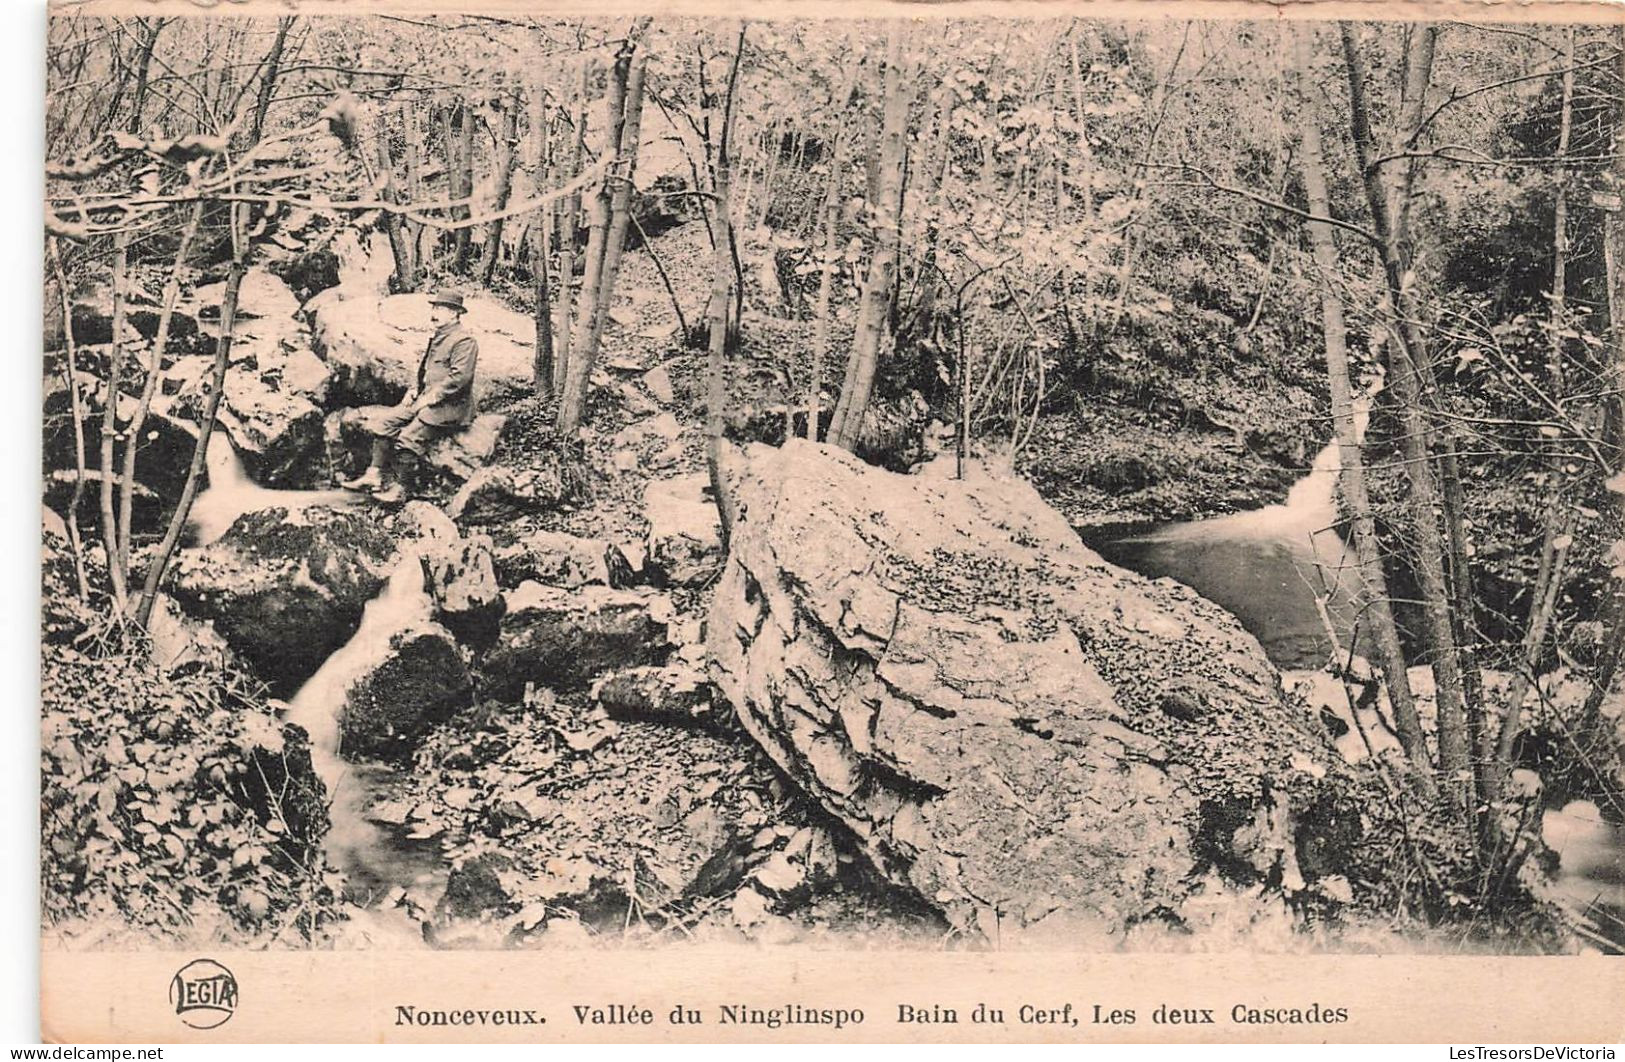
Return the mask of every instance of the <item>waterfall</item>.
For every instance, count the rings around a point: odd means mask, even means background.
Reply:
[[[1355,625],[1358,570],[1356,554],[1338,532],[1337,488],[1342,470],[1342,449],[1334,437],[1315,457],[1308,471],[1292,486],[1283,502],[1249,511],[1161,527],[1139,535],[1091,544],[1109,561],[1150,576],[1176,578],[1234,614],[1280,667],[1318,669],[1324,665],[1333,648],[1327,630],[1328,621],[1342,650],[1346,650]],[[1355,436],[1364,435],[1373,390],[1355,399]]]

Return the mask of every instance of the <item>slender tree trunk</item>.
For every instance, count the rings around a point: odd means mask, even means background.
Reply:
[[[611,213],[604,251],[604,260],[597,303],[594,310],[592,331],[586,351],[587,371],[597,355],[614,295],[628,230],[638,154],[647,57],[646,53],[637,57],[630,71],[624,103],[624,120],[616,166],[618,171],[611,200]]]
[[[1470,759],[1460,664],[1453,634],[1450,596],[1444,566],[1444,546],[1437,515],[1443,503],[1433,472],[1422,397],[1430,375],[1407,251],[1401,239],[1410,190],[1408,180],[1399,191],[1397,208],[1379,171],[1372,167],[1372,139],[1365,85],[1365,64],[1351,25],[1343,22],[1341,32],[1351,97],[1351,125],[1358,165],[1380,247],[1390,307],[1395,314],[1399,342],[1389,346],[1395,356],[1388,376],[1400,407],[1403,455],[1410,488],[1407,500],[1414,538],[1425,630],[1436,678],[1440,764],[1447,794],[1456,810],[1470,815]],[[1432,27],[1417,29],[1407,82],[1426,81],[1424,60],[1431,59]],[[1419,113],[1420,98],[1412,95],[1410,103]]]
[[[71,301],[57,243],[52,237],[49,246],[59,297],[65,349],[64,375],[70,398],[70,414],[72,418],[75,461],[75,481],[65,520],[72,552],[80,602],[89,602],[89,588],[83,560],[83,544],[78,522],[78,512],[83,500],[87,476],[83,413],[77,376],[77,346],[72,332]]]
[[[263,136],[268,110],[280,72],[287,37],[298,16],[286,16],[279,20],[277,33],[267,55],[257,93],[253,119],[248,136],[248,146],[258,145]]]
[[[574,192],[566,198],[560,222],[561,270],[561,286],[558,298],[559,316],[555,334],[555,353],[552,390],[555,395],[562,393],[571,357],[574,326],[572,317],[575,300],[574,279],[580,254],[578,229],[581,201],[580,192]],[[580,173],[583,164],[586,117],[586,101],[591,64],[583,58],[578,79],[572,90],[572,145],[565,179],[573,181]]]
[[[535,285],[535,343],[533,361],[533,393],[545,402],[551,402],[554,365],[550,272],[551,246],[554,224],[554,206],[550,200],[533,219],[531,233],[532,269]],[[535,191],[546,192],[552,179],[552,157],[549,127],[551,118],[542,84],[538,78],[532,96],[532,150]]]
[[[461,183],[458,173],[458,127],[454,118],[459,104],[446,104],[437,108],[441,131],[441,138],[445,159],[446,188],[448,197],[454,201],[460,197]],[[433,257],[437,260],[443,260],[455,254],[456,230],[448,228],[435,231],[436,250]],[[454,223],[460,215],[457,206],[451,206],[446,212],[446,217]]]
[[[136,466],[142,431],[153,400],[159,389],[163,373],[163,359],[171,327],[174,307],[179,295],[180,275],[201,220],[203,205],[200,201],[192,209],[183,230],[170,276],[166,282],[159,322],[153,339],[141,396],[131,421],[127,428],[120,487],[118,526],[119,532],[119,565],[127,573],[130,569],[133,504],[136,482]]]
[[[731,497],[721,469],[726,395],[725,383],[730,285],[736,278],[731,247],[733,240],[730,197],[731,168],[730,153],[731,125],[741,58],[746,38],[747,24],[742,23],[721,108],[717,150],[714,156],[712,216],[712,230],[715,241],[709,319],[707,362],[707,465],[710,484],[718,508],[721,543],[725,554],[729,548],[734,520]]]
[[[453,218],[466,223],[472,216],[472,209],[474,146],[473,132],[475,121],[474,111],[466,100],[459,103],[456,113],[458,120],[455,148],[451,153],[450,165],[454,184],[453,197],[464,202],[453,208]],[[470,230],[466,225],[455,230],[453,245],[453,269],[460,274],[468,271],[471,244]]]
[[[912,89],[902,71],[905,29],[895,27],[888,50],[880,168],[880,188],[876,203],[877,245],[860,302],[856,330],[841,391],[828,433],[828,441],[849,450],[856,445],[870,401],[879,355],[890,314],[897,263],[900,216],[899,193],[901,186],[906,124]]]
[[[773,184],[778,168],[784,134],[786,119],[782,118],[775,122],[769,132],[768,152],[764,166],[759,202],[755,212],[755,227],[759,229],[766,225],[772,199]]]
[[[1485,800],[1498,801],[1511,766],[1511,756],[1521,724],[1521,710],[1542,657],[1546,635],[1563,580],[1567,551],[1577,518],[1574,511],[1563,504],[1564,458],[1554,455],[1550,468],[1551,484],[1548,491],[1540,563],[1531,592],[1529,616],[1520,647],[1520,666],[1514,675],[1498,734],[1493,741],[1493,759],[1486,780]],[[1569,243],[1567,232],[1567,161],[1572,129],[1574,30],[1570,27],[1566,36],[1557,156],[1560,170],[1554,205],[1553,274],[1551,297],[1551,339],[1548,354],[1548,377],[1555,398],[1560,402],[1566,397],[1563,330],[1566,326],[1566,272]]]
[[[423,201],[421,128],[415,106],[409,101],[403,101],[400,106],[404,139],[404,158],[407,185],[406,190],[408,201],[415,204]],[[410,272],[415,290],[429,258],[424,249],[426,226],[406,219],[405,223],[411,255]]]
[[[581,398],[573,398],[578,365],[584,358],[599,295],[611,207],[611,196],[607,175],[596,191],[590,206],[589,230],[584,255],[582,284],[576,300],[575,321],[569,364],[565,369],[564,385],[561,390],[558,423],[560,432],[573,431],[579,423]],[[606,128],[616,129],[620,123],[615,114],[624,104],[625,83],[629,73],[629,58],[624,65],[619,59],[612,69],[606,99]],[[617,141],[606,141],[605,154],[617,150]],[[581,374],[584,380],[591,378],[589,371]]]
[[[839,233],[840,194],[845,174],[846,131],[843,126],[836,131],[830,174],[821,210],[823,231],[820,276],[815,315],[813,347],[811,353],[811,366],[806,395],[807,418],[804,434],[808,441],[817,441],[825,360],[829,347],[831,302]]]
[[[686,318],[673,284],[657,249],[644,230],[634,213],[630,215],[631,224],[637,233],[642,247],[647,251],[672,305],[678,324],[679,336],[686,336],[688,329]]]
[[[401,198],[394,177],[394,163],[389,145],[389,136],[386,113],[381,105],[372,112],[372,127],[370,131],[373,148],[373,163],[377,170],[376,182],[382,199],[387,202],[400,204]],[[390,211],[383,211],[381,221],[390,244],[395,265],[395,289],[399,292],[416,291],[417,284],[410,245],[401,215]]]
[[[519,105],[518,99],[509,99],[503,109],[502,139],[496,164],[497,185],[495,191],[496,206],[499,211],[507,208],[512,186],[512,175],[517,156]],[[482,255],[479,274],[482,285],[490,285],[500,254],[504,219],[499,217],[489,223]]]
[[[192,505],[205,471],[209,444],[214,429],[229,364],[239,294],[246,267],[246,240],[243,231],[242,206],[233,206],[232,213],[233,258],[227,274],[220,310],[220,330],[211,372],[207,403],[200,424],[200,429],[180,499],[154,557],[147,570],[136,619],[143,627],[147,627],[160,584],[185,528]]]
[[[1307,226],[1316,266],[1319,270],[1324,343],[1334,424],[1342,468],[1339,485],[1359,561],[1361,600],[1403,750],[1422,778],[1431,781],[1429,756],[1392,611],[1368,493],[1362,443],[1356,422],[1347,352],[1338,253],[1330,224],[1310,221]],[[1312,25],[1296,27],[1294,36],[1302,129],[1302,172],[1310,214],[1331,217],[1318,115],[1310,102]]]
[[[1476,646],[1477,641],[1476,596],[1470,561],[1473,551],[1467,536],[1464,518],[1465,503],[1458,454],[1459,441],[1453,433],[1446,433],[1439,455],[1439,472],[1447,548],[1447,574],[1452,596],[1453,627],[1462,676],[1462,696],[1475,792],[1481,804],[1489,790],[1494,739],[1487,721],[1482,678],[1478,665]],[[1493,837],[1491,820],[1486,817],[1479,822],[1488,851]]]
[[[624,247],[640,130],[646,55],[635,55],[639,32],[630,33],[616,64],[609,100],[608,124],[617,137],[608,144],[616,150],[615,162],[598,194],[593,231],[589,237],[587,270],[579,312],[579,340],[574,346],[561,400],[558,423],[560,433],[573,433],[580,425],[586,393],[603,334]]]
[[[114,508],[116,413],[119,402],[122,365],[125,355],[123,340],[126,296],[128,236],[122,231],[116,235],[112,278],[113,292],[112,335],[100,438],[100,522],[110,586],[116,614],[122,618],[126,610],[126,573],[120,562],[119,540]]]
[[[149,84],[149,74],[151,61],[159,35],[169,20],[155,15],[146,25],[146,31],[137,61],[136,78],[130,117],[125,129],[132,134],[140,134]]]

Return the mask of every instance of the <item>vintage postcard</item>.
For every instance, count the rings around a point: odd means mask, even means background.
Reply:
[[[48,18],[43,256],[42,1030],[53,1041],[1361,1041],[1616,1043],[1625,1030],[1625,18],[1616,4],[819,4],[61,0]]]

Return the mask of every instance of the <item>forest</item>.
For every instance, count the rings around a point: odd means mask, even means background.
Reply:
[[[1625,950],[1625,391],[1625,30],[1585,24],[922,18],[910,20],[192,15],[107,18],[55,13],[47,39],[44,379],[43,914],[48,941],[90,948],[151,937],[299,947],[831,939],[856,946],[1015,947],[1060,935],[1082,950]],[[389,465],[406,501],[342,486],[369,466],[370,408],[411,402],[445,293],[480,350],[468,423]]]

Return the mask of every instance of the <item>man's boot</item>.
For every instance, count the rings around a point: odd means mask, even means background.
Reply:
[[[395,463],[395,474],[389,486],[373,493],[374,500],[384,504],[398,504],[418,496],[418,473],[420,458],[414,451],[402,448],[397,455]]]
[[[384,465],[388,458],[392,443],[391,439],[375,437],[372,443],[371,459],[368,467],[360,476],[346,480],[341,480],[339,485],[345,489],[354,490],[374,490],[382,486]]]

